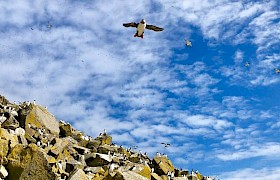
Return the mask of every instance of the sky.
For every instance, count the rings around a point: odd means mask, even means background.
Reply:
[[[147,152],[151,158],[158,152],[167,154],[176,168],[199,170],[202,174],[216,176],[221,179],[231,180],[246,179],[250,176],[256,176],[255,179],[279,179],[280,173],[280,110],[279,95],[280,74],[275,73],[275,68],[280,68],[280,4],[279,0],[245,1],[227,0],[182,0],[178,1],[168,0],[141,0],[137,1],[125,0],[113,0],[109,1],[97,0],[90,1],[52,0],[47,1],[41,0],[0,0],[0,94],[12,101],[35,101],[40,105],[47,106],[49,111],[59,120],[67,121],[86,134],[95,137],[105,129],[113,138],[114,143],[128,147],[137,145],[142,152]],[[136,29],[123,27],[123,23],[140,22],[143,17],[148,23],[165,29],[161,32],[146,30],[144,39],[133,37]],[[192,42],[193,48],[185,46],[185,38]],[[171,143],[170,147],[164,148],[162,143]]]

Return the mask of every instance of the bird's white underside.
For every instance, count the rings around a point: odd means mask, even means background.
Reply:
[[[141,36],[143,34],[146,27],[146,22],[145,24],[139,23],[138,28],[137,26],[138,36]]]

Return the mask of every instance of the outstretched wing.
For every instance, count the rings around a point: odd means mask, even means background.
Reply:
[[[152,25],[148,25],[147,23],[146,28],[147,29],[155,31],[162,31],[165,29]]]
[[[137,27],[139,23],[132,22],[130,23],[124,23],[123,26],[126,27]]]

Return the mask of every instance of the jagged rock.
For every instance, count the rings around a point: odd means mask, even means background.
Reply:
[[[155,173],[157,173],[159,175],[165,175],[169,172],[171,172],[175,173],[175,171],[174,166],[173,166],[171,161],[167,158],[163,156],[155,156],[153,160],[153,164],[156,165],[155,168]]]
[[[184,170],[180,169],[182,170],[176,169],[175,170],[175,176],[177,177],[186,176],[187,177],[189,173],[188,170]]]
[[[109,144],[105,144],[100,146],[99,146],[97,150],[98,153],[107,154],[110,152],[112,154],[114,152],[118,152],[118,148],[113,146],[107,145]]]
[[[8,175],[8,173],[6,169],[3,165],[0,165],[0,178],[6,178]]]
[[[11,104],[4,96],[0,95],[0,104],[5,105]]]
[[[93,153],[85,155],[85,159],[87,166],[94,167],[101,166],[109,164],[112,160],[109,155],[102,154],[96,153]]]
[[[25,129],[29,128],[28,125],[29,123],[34,126],[38,128],[45,128],[51,132],[52,134],[59,135],[59,124],[56,120],[54,116],[50,113],[43,107],[38,105],[33,105],[32,103],[31,108],[31,110],[27,112],[26,111],[26,116],[25,120],[24,118],[24,113],[22,113],[21,118],[23,119],[24,119],[24,123],[22,124],[25,124]]]
[[[11,129],[13,130],[19,127],[19,122],[13,117],[15,116],[10,115],[9,118],[8,118],[0,125],[4,128],[7,129]]]
[[[104,135],[101,135],[98,137],[94,139],[100,142],[100,146],[101,145],[107,144],[110,145],[112,144],[112,137],[111,136],[107,134],[102,134]]]
[[[105,170],[101,167],[88,167],[83,170],[86,172],[90,172],[96,174],[96,173],[103,174],[105,173]]]
[[[203,175],[201,173],[198,172],[196,173],[198,180],[203,180]]]
[[[90,149],[77,145],[73,145],[73,147],[78,153],[82,155],[86,154],[90,152]]]
[[[3,165],[7,164],[7,157],[6,159],[9,150],[8,141],[9,140],[1,139],[0,140],[0,160],[1,164],[5,164]]]
[[[102,180],[125,180],[124,176],[119,172],[116,172],[116,174],[115,172],[113,176],[109,174]]]
[[[131,179],[136,180],[150,180],[147,178],[142,176],[137,173],[130,171],[126,171],[128,172],[122,172],[121,175],[123,176],[124,180],[133,180]]]
[[[99,147],[100,143],[100,141],[95,140],[91,140],[87,143],[86,147],[90,149],[95,149],[97,153],[97,148]]]
[[[140,160],[141,159],[138,153],[136,153],[132,154],[129,158],[128,157],[129,161],[136,163],[138,163]]]
[[[162,175],[160,176],[162,180],[169,180],[167,175]]]
[[[7,140],[8,142],[9,148],[12,148],[19,143],[18,140],[17,136],[13,133],[12,132],[14,131],[10,130],[11,132],[10,134],[9,131],[3,128],[0,128],[0,138],[3,139]]]
[[[59,127],[60,131],[59,136],[62,137],[72,136],[73,134],[74,128],[69,124],[62,121],[59,122]]]
[[[188,180],[199,180],[197,176],[195,175],[189,175],[188,178]]]
[[[60,154],[69,143],[68,141],[64,140],[64,141],[58,138],[55,139],[56,143],[50,148],[50,152],[56,156],[58,156],[58,154]]]
[[[88,180],[88,179],[84,171],[80,169],[76,169],[76,170],[72,172],[74,173],[71,173],[68,179],[71,180]]]
[[[7,169],[9,173],[8,179],[19,179],[24,169],[31,161],[34,154],[38,149],[38,147],[34,144],[32,144],[27,147],[23,146],[25,145],[17,144],[12,150],[8,157],[9,163],[8,161]]]
[[[30,143],[34,143],[34,144],[38,141],[36,139],[31,136],[27,133],[25,135],[26,140]]]
[[[162,178],[155,173],[151,173],[151,180],[162,180]]]
[[[149,179],[151,179],[151,170],[149,166],[142,164],[137,164],[133,167],[132,171],[137,173]]]
[[[43,153],[43,152],[38,151],[34,153],[31,161],[26,167],[22,173],[20,177],[20,180],[24,180],[41,179],[56,179],[53,177],[55,177],[54,173],[51,171],[51,167],[48,164],[48,162],[46,158]]]
[[[58,154],[57,159],[58,160],[64,160],[68,162],[72,162],[73,163],[77,161],[73,158],[73,157],[68,150],[64,149],[61,153]]]

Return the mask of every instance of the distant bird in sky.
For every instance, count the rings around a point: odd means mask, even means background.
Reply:
[[[171,145],[168,143],[160,143],[164,145],[164,147],[167,147]]]
[[[277,68],[275,68],[275,73],[278,74],[280,73],[280,70]]]
[[[52,25],[48,22],[47,28],[51,29],[52,27]]]
[[[245,67],[249,67],[250,65],[249,61],[248,63],[247,61],[245,64]]]
[[[192,47],[192,42],[188,40],[185,39],[186,43],[185,41],[186,46]]]
[[[141,37],[143,40],[144,36],[144,33],[145,29],[156,31],[162,31],[165,29],[152,25],[150,25],[146,24],[146,23],[145,19],[142,19],[140,23],[133,22],[129,23],[124,23],[123,26],[126,27],[136,27],[137,29],[136,33],[135,33],[134,37]]]

